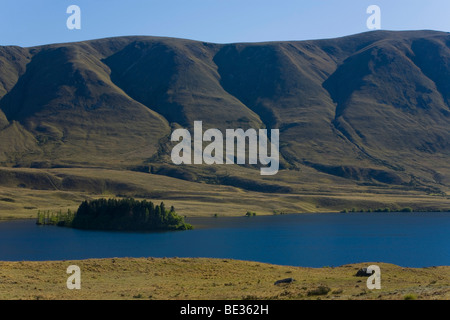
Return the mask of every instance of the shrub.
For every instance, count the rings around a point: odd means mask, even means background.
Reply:
[[[331,293],[334,294],[342,294],[343,293],[343,289],[338,289],[336,290],[335,290]]]
[[[414,294],[408,294],[404,296],[404,300],[416,300],[417,298],[418,297]]]
[[[332,290],[329,287],[325,286],[319,286],[318,288],[308,291],[307,295],[310,296],[317,296],[322,295],[326,295]]]

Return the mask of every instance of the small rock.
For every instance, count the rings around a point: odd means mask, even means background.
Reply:
[[[287,278],[285,279],[279,280],[274,283],[274,285],[278,285],[283,283],[287,283],[289,284],[295,281],[295,279],[291,278]]]
[[[360,277],[367,277],[371,275],[371,274],[367,272],[367,268],[363,268],[359,269],[355,275],[355,276]]]

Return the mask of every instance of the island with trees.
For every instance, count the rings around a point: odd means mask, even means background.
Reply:
[[[187,230],[192,229],[191,225],[184,222],[183,217],[177,214],[173,206],[168,210],[163,202],[157,205],[150,201],[145,200],[139,201],[132,198],[124,199],[99,199],[82,202],[75,214],[69,210],[65,214],[60,211],[58,213],[42,212],[38,211],[37,222],[38,225],[53,225],[69,227],[80,229],[99,230],[130,231]]]

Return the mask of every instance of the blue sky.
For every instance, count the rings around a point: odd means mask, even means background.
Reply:
[[[378,5],[381,9],[381,28],[385,30],[409,30],[430,29],[450,32],[450,0],[444,0],[291,0],[122,0],[1,0],[0,23],[0,45],[10,45],[31,46],[50,43],[67,42],[126,35],[144,35],[178,37],[219,43],[288,40],[301,40],[338,37],[368,31],[366,21],[369,16],[366,12],[368,5]],[[81,8],[81,30],[68,30],[65,22],[69,16],[66,12],[67,7],[74,4]]]

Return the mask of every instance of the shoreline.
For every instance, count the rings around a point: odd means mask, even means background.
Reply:
[[[282,216],[302,215],[311,214],[367,214],[388,213],[386,214],[407,213],[413,214],[418,213],[450,213],[450,210],[443,210],[439,211],[435,210],[419,211],[404,211],[398,210],[400,211],[346,211],[348,212],[340,211],[331,211],[309,212],[299,212],[277,213],[266,213],[268,212],[257,213],[254,217]],[[253,218],[242,214],[233,214],[229,215],[216,215],[218,216],[210,215],[182,215],[186,219],[207,219],[236,218]],[[23,221],[32,220],[37,220],[33,217],[19,217],[0,217],[0,223],[5,222]]]
[[[403,266],[395,263],[385,262],[363,262],[365,261],[345,263],[337,266],[329,266],[315,267],[305,266],[287,265],[250,260],[229,258],[212,257],[184,257],[180,256],[172,257],[154,257],[150,256],[134,257],[128,256],[130,257],[118,257],[96,258],[75,259],[47,260],[0,260],[0,263],[60,263],[64,262],[83,263],[87,263],[100,261],[107,262],[114,260],[164,260],[168,260],[172,259],[175,260],[179,259],[190,260],[223,260],[247,263],[252,263],[269,265],[278,267],[312,269],[332,268],[331,269],[347,267],[348,265],[383,264],[390,265],[405,269],[429,269],[431,268],[450,267],[450,265],[437,265],[417,267]]]

